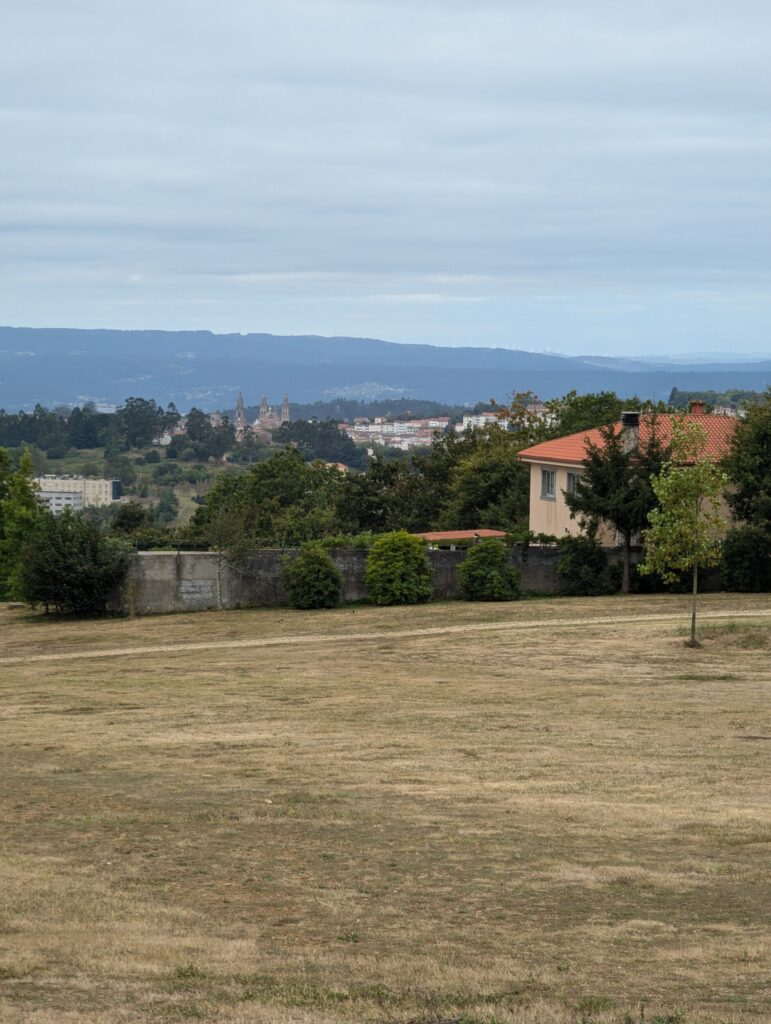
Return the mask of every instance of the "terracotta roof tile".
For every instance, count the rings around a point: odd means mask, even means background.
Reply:
[[[422,538],[428,541],[441,541],[464,540],[478,538],[505,537],[507,532],[489,529],[478,529],[476,530],[467,530],[445,531],[417,533],[413,535]]]
[[[602,448],[603,439],[599,429],[592,429],[537,444],[519,452],[517,458],[527,462],[546,462],[580,464],[585,458],[587,440]],[[728,453],[737,422],[735,417],[697,414],[685,416],[686,421],[698,423],[706,432],[707,440],[704,452],[712,461],[718,461]],[[668,443],[671,438],[673,414],[657,414],[656,419],[656,431],[662,442]],[[651,434],[652,416],[640,415],[640,436],[643,441]],[[613,427],[619,432],[622,425],[618,421]]]

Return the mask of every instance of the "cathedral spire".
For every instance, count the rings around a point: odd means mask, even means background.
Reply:
[[[236,438],[240,440],[243,436],[246,426],[243,395],[239,389],[235,411],[235,419],[234,426]]]

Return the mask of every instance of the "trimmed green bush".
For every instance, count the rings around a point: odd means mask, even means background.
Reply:
[[[482,541],[470,548],[459,570],[462,591],[465,598],[472,601],[507,601],[517,599],[520,595],[520,573],[516,568],[508,564],[508,550],[505,544],[499,539],[490,538]]]
[[[726,590],[745,592],[771,592],[771,532],[753,523],[730,530],[725,537],[721,567],[721,583]]]
[[[305,609],[332,608],[340,603],[342,592],[342,579],[339,571],[323,546],[320,542],[308,542],[303,544],[297,557],[286,557],[283,566],[283,582],[289,604],[294,608]]]
[[[432,579],[433,573],[427,556],[425,542],[403,530],[381,535],[373,544],[367,559],[365,573],[365,582],[369,598],[377,605],[414,604],[429,601],[433,592]]]
[[[556,569],[557,574],[562,582],[562,592],[572,596],[595,596],[613,594],[618,588],[610,571],[605,553],[598,543],[593,538],[584,536],[567,536],[559,540],[560,557]]]

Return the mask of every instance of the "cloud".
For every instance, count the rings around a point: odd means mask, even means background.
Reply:
[[[439,342],[527,341],[528,345],[587,348],[601,308],[607,346],[669,346],[674,331],[680,348],[725,344],[726,324],[710,318],[709,301],[681,300],[683,294],[715,291],[736,298],[736,346],[767,347],[768,303],[745,300],[767,288],[771,269],[770,74],[766,51],[771,9],[763,0],[733,5],[707,0],[655,0],[634,6],[609,0],[547,0],[543,3],[380,0],[100,0],[6,0],[0,11],[0,31],[8,44],[0,74],[0,290],[5,318],[15,323],[325,331],[332,307],[337,331]],[[548,302],[548,316],[537,295],[571,295],[570,304]],[[629,317],[628,306],[644,306],[647,316]]]

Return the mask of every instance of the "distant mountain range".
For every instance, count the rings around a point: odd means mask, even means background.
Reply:
[[[0,406],[8,411],[31,408],[38,403],[49,407],[94,401],[99,404],[119,403],[129,396],[151,397],[164,404],[173,400],[182,411],[194,405],[204,409],[232,408],[239,389],[251,405],[263,393],[274,403],[286,392],[292,401],[304,403],[341,397],[363,399],[421,397],[458,405],[505,398],[514,390],[531,390],[544,400],[576,388],[579,392],[613,390],[626,397],[666,399],[674,386],[681,390],[763,389],[771,383],[771,356],[758,356],[754,363],[743,357],[716,362],[706,355],[687,364],[682,357],[659,359],[589,356],[574,357],[499,348],[453,347],[392,343],[376,339],[258,334],[215,334],[204,331],[130,331],[0,327]]]

